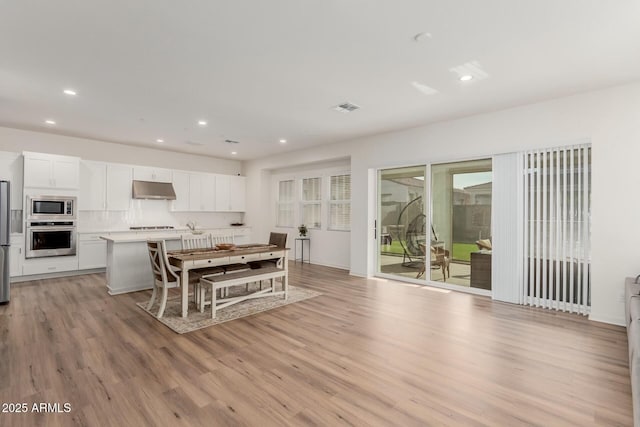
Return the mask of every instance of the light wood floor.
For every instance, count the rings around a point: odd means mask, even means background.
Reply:
[[[72,425],[97,426],[299,425],[500,426],[547,426],[632,425],[632,416],[625,329],[588,321],[582,317],[493,302],[488,298],[348,276],[345,271],[310,265],[291,264],[291,283],[324,292],[322,296],[185,335],[177,335],[135,306],[135,302],[148,299],[149,291],[113,297],[107,295],[104,275],[99,274],[23,283],[13,287],[11,304],[0,307],[0,402],[68,402],[73,406],[70,414],[0,414],[1,426]]]

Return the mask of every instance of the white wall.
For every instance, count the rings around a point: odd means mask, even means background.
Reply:
[[[294,165],[347,157],[351,157],[352,195],[351,274],[372,275],[374,268],[373,243],[371,239],[375,209],[375,168],[459,160],[536,148],[543,148],[587,141],[592,143],[592,177],[593,181],[592,204],[592,306],[591,319],[620,324],[624,324],[623,305],[620,296],[623,292],[624,277],[640,273],[640,253],[636,250],[640,237],[640,228],[637,224],[637,214],[640,210],[640,197],[635,197],[633,190],[640,187],[640,174],[636,173],[640,156],[640,82],[607,89],[421,127],[288,153],[245,163],[245,173],[248,178],[248,202],[246,218],[260,234],[269,228],[269,220],[260,216],[260,207],[269,203],[269,181],[263,179],[269,170]]]
[[[91,160],[177,169],[235,175],[241,172],[241,161],[221,159],[205,156],[159,150],[151,148],[129,146],[120,144],[88,139],[71,137],[47,133],[28,131],[4,127],[0,127],[0,151],[10,151],[17,152],[28,151],[75,156],[87,160]]]
[[[344,159],[335,162],[307,165],[271,171],[271,200],[266,215],[271,228],[274,231],[288,234],[287,244],[292,250],[290,257],[301,257],[301,242],[297,242],[297,256],[293,251],[296,247],[294,240],[299,234],[296,226],[302,223],[299,203],[295,205],[294,227],[276,227],[277,211],[275,201],[277,199],[278,183],[283,180],[294,180],[299,191],[300,179],[318,177],[322,178],[322,192],[324,196],[322,204],[322,225],[320,229],[309,229],[307,235],[310,239],[310,263],[346,269],[350,268],[350,232],[342,231],[328,230],[328,216],[326,199],[328,199],[329,190],[327,186],[330,176],[349,173],[350,163],[348,159]],[[309,254],[305,246],[305,260]],[[266,242],[264,238],[258,240]]]

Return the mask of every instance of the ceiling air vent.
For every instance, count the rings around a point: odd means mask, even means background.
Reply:
[[[205,145],[203,143],[189,140],[185,142],[186,144],[196,146],[201,146]]]
[[[336,111],[344,113],[348,113],[356,110],[360,108],[359,106],[352,103],[346,102],[333,107],[333,109]]]
[[[239,141],[232,140],[228,139],[226,139],[225,142],[231,144],[239,144]]]

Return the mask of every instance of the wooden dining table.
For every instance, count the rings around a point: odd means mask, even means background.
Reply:
[[[170,264],[180,269],[181,279],[181,313],[183,318],[188,316],[189,275],[189,271],[217,266],[223,266],[232,264],[245,263],[273,259],[282,259],[282,267],[285,273],[283,280],[286,286],[288,279],[288,248],[282,248],[275,245],[255,243],[253,244],[237,245],[234,249],[222,250],[211,248],[178,250],[166,251]]]

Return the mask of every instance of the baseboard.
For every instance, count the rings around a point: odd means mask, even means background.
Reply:
[[[370,277],[366,274],[364,274],[350,270],[349,273],[349,275],[356,277],[366,278]]]
[[[146,287],[132,287],[121,289],[119,289],[115,292],[109,289],[108,290],[108,294],[113,296],[128,293],[142,291],[149,290],[153,289],[153,286],[150,286]]]
[[[104,268],[96,268],[98,269],[80,270],[76,270],[48,273],[31,275],[23,276],[11,277],[11,283],[18,283],[39,280],[57,278],[76,276],[99,273],[103,273],[107,270]]]
[[[323,266],[327,267],[340,269],[343,270],[349,270],[349,266],[333,264],[329,263],[319,262],[316,260],[312,260],[315,262],[310,262],[310,264],[315,265]],[[300,263],[300,262],[299,258],[298,261],[294,261],[293,259],[289,259],[290,264],[291,263]],[[305,259],[305,262],[301,264],[306,264],[308,263]]]
[[[594,321],[599,322],[625,327],[626,325],[624,319],[624,318],[615,317],[603,316],[594,315],[592,312],[588,317],[590,321]]]

